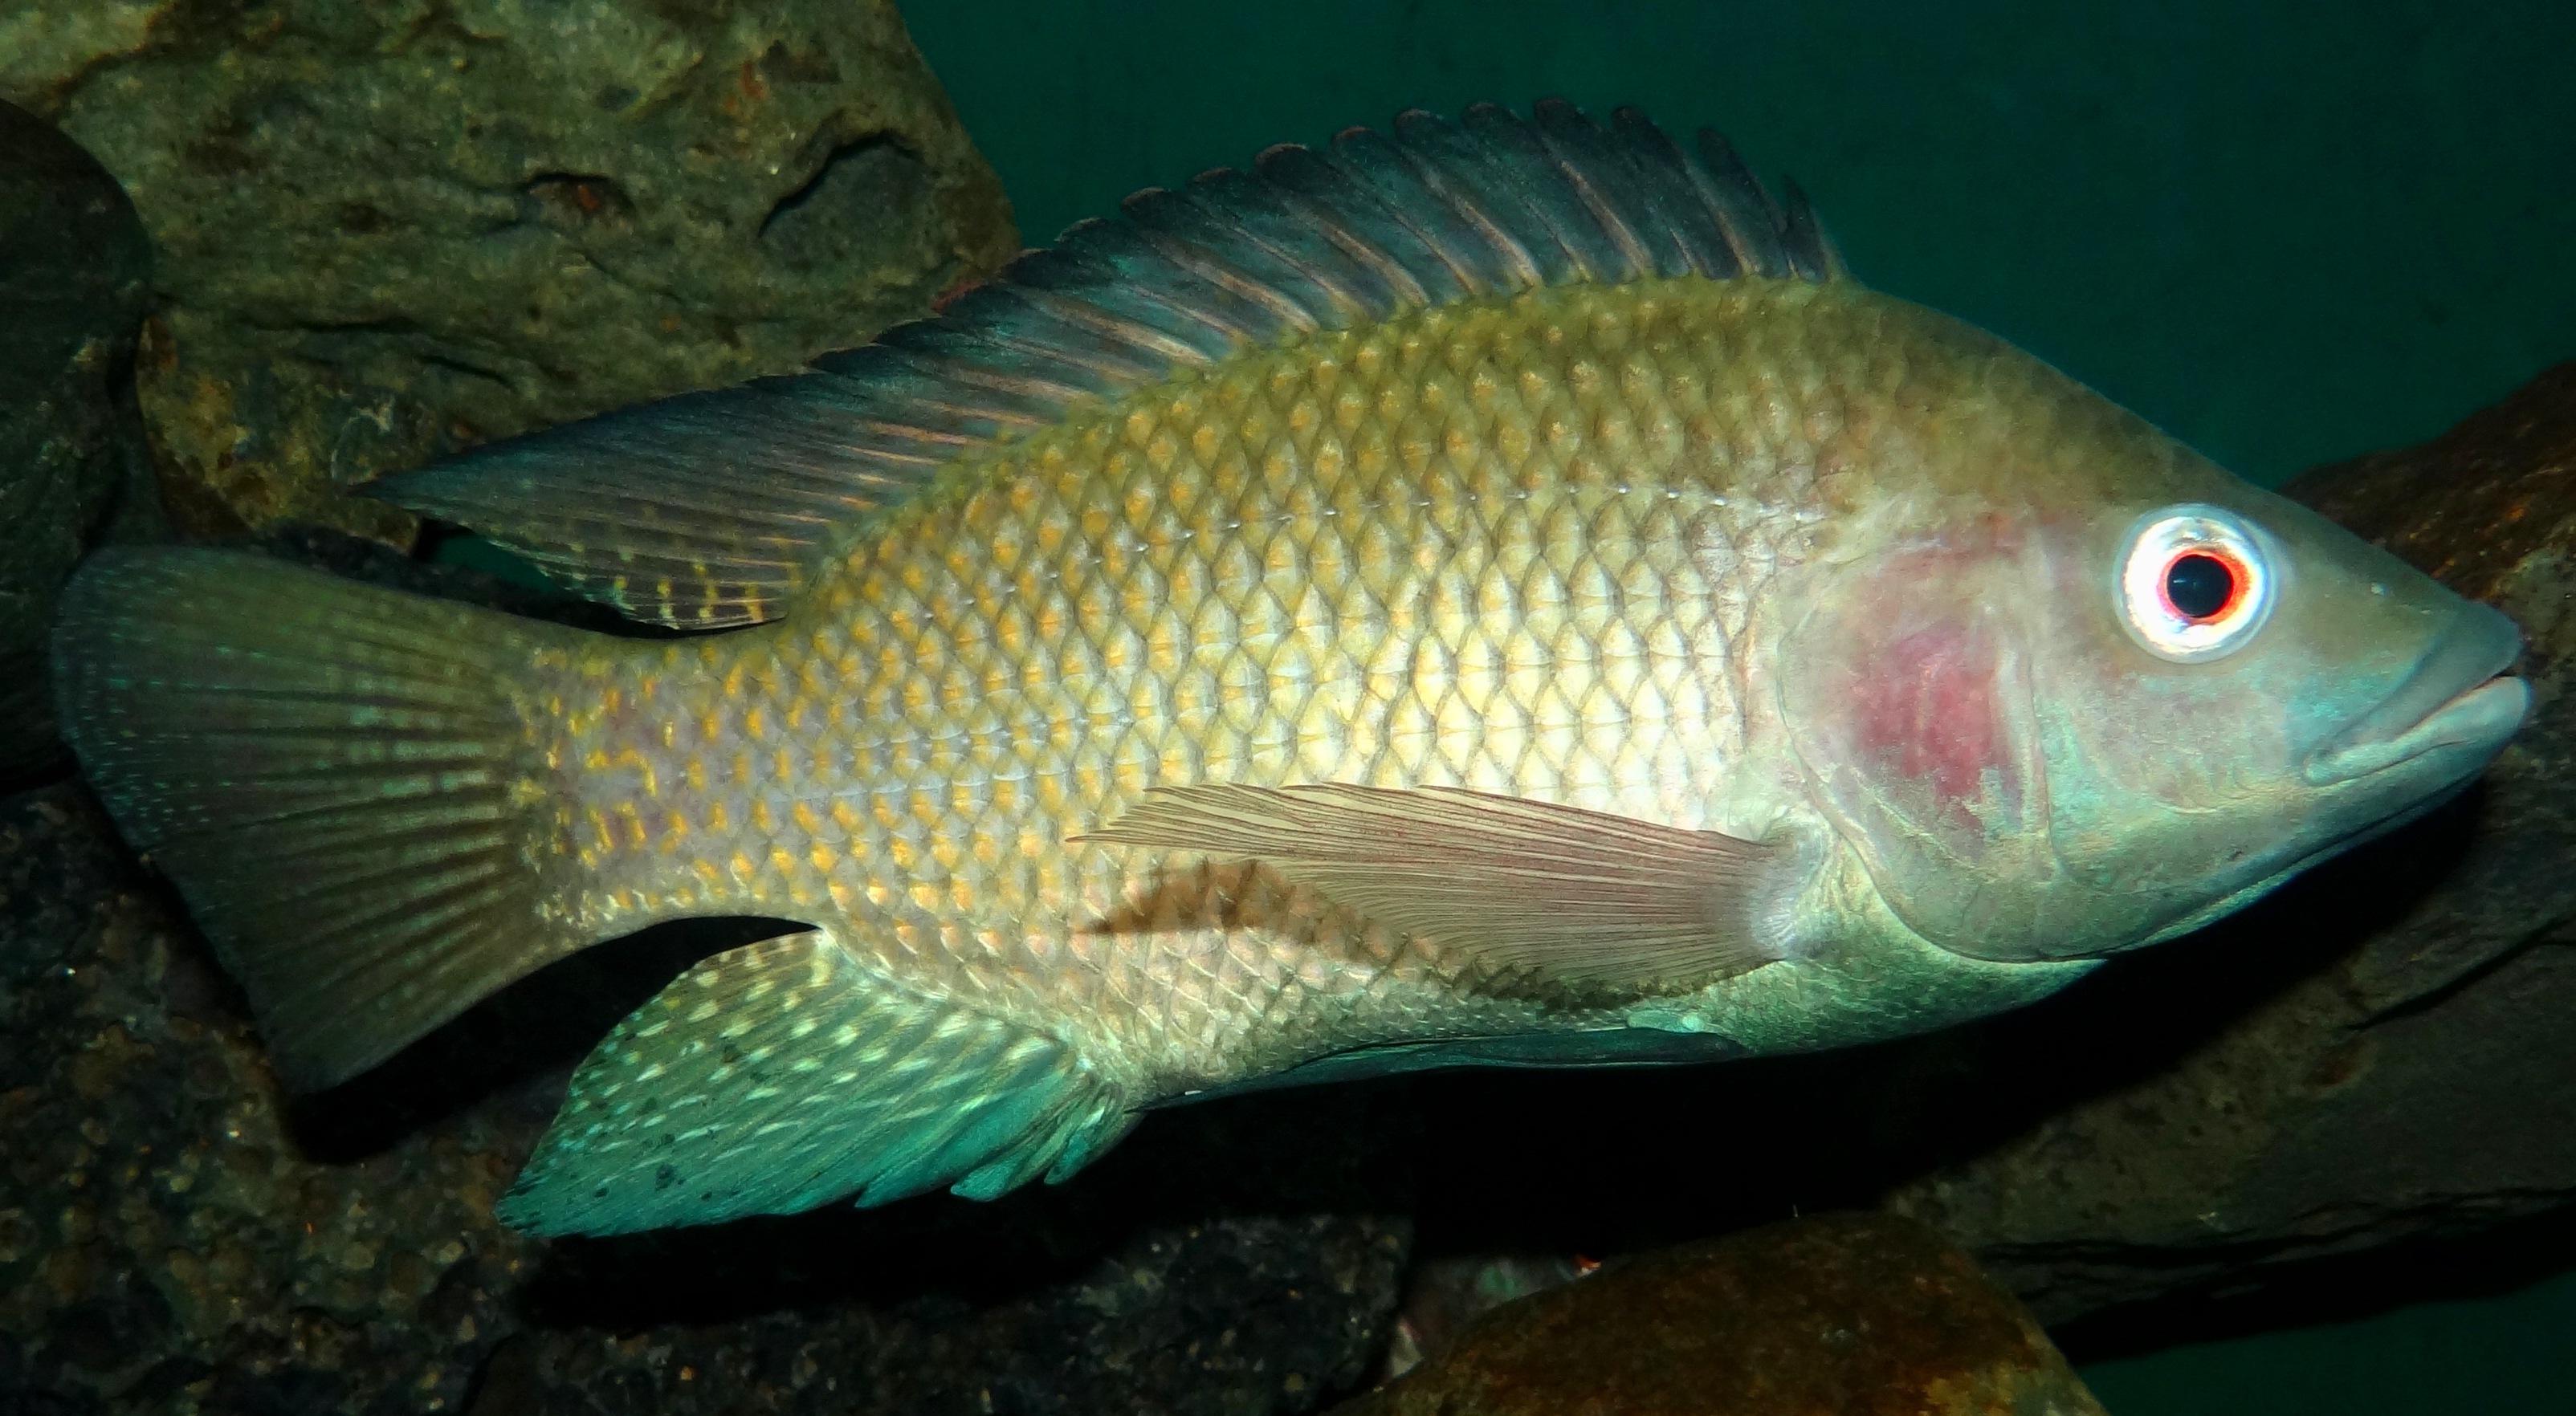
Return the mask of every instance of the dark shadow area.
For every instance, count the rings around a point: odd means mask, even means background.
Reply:
[[[671,638],[679,632],[626,619],[614,610],[547,585],[529,567],[525,574],[504,575],[450,561],[437,554],[450,541],[472,540],[471,534],[443,523],[426,522],[411,553],[325,527],[292,522],[264,534],[255,548],[291,562],[368,584],[472,604],[594,632],[634,638]]]
[[[2139,1356],[2161,1349],[2364,1319],[2416,1304],[2503,1296],[2576,1268],[2576,1206],[2464,1235],[2389,1246],[2349,1255],[2303,1261],[2180,1290],[2156,1301],[2104,1310],[2058,1328],[2051,1335],[2074,1363],[2086,1363]]]
[[[298,1144],[312,1159],[325,1164],[349,1164],[390,1147],[408,1134],[495,1093],[505,1093],[539,1125],[559,1105],[569,1070],[618,1023],[687,968],[711,954],[805,928],[796,922],[753,917],[676,921],[587,949],[520,980],[410,1046],[385,1063],[335,1088],[289,1098],[286,1114]]]
[[[0,798],[35,791],[51,786],[77,774],[77,765],[69,751],[58,745],[43,751],[28,761],[0,772]]]
[[[1402,1214],[1416,1199],[1409,1174],[1415,1112],[1401,1086],[1360,1086],[1275,1093],[1151,1116],[1126,1141],[1062,1186],[1035,1184],[988,1204],[933,1193],[870,1211],[835,1205],[803,1215],[553,1244],[523,1297],[524,1312],[538,1325],[630,1331],[668,1323],[695,1325],[858,1301],[931,1316],[997,1305],[1076,1278],[1149,1228],[1168,1232],[1223,1218],[1334,1213]]]
[[[925,196],[933,177],[921,156],[897,136],[883,132],[861,134],[832,145],[801,184],[777,198],[756,229],[759,244],[791,272],[808,273],[832,268],[903,239],[900,229],[888,227],[883,214],[913,209]]]

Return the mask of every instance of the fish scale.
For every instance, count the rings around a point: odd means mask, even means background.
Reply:
[[[606,934],[686,913],[839,914],[850,946],[898,970],[1078,1040],[1096,1061],[1164,1088],[1219,1086],[1273,1067],[1322,1008],[1343,1043],[1503,1026],[1493,1001],[1457,998],[1424,952],[1293,896],[1258,927],[1207,927],[1228,897],[1190,877],[1139,876],[1122,851],[1068,845],[1161,782],[1203,780],[1460,785],[1704,825],[1746,732],[1727,646],[1748,624],[1781,527],[1817,498],[1808,415],[1773,416],[1790,389],[1829,384],[1747,358],[1778,359],[1766,324],[1800,322],[1816,287],[1782,282],[1739,288],[1677,283],[1546,292],[1314,340],[1235,371],[1145,390],[1094,418],[1011,445],[899,506],[780,623],[638,658],[605,644],[568,670],[656,711],[577,718],[570,782],[587,813],[585,927]],[[1152,926],[1100,934],[1095,923],[1152,895]],[[1749,385],[1779,393],[1732,402],[1709,391]],[[708,798],[690,783],[736,781],[740,796]],[[1041,965],[1086,948],[1090,970]]]
[[[665,918],[755,914],[797,930],[697,962],[597,1045],[501,1214],[540,1233],[612,1233],[950,1189],[976,1199],[1076,1173],[1153,1107],[1257,1088],[1443,1067],[1677,1063],[1855,1045],[2030,1003],[2122,951],[2196,927],[2460,789],[2528,706],[2512,626],[2310,514],[2240,482],[2074,382],[1983,333],[1854,283],[1799,198],[1777,206],[1713,134],[1690,155],[1631,112],[1604,129],[1560,102],[1526,120],[1482,104],[1457,125],[1424,113],[1135,199],[921,321],[787,378],[682,396],[485,448],[370,491],[494,537],[577,591],[688,637],[656,642],[583,634],[209,550],[107,552],[67,589],[54,659],[63,722],[104,803],[179,885],[297,1086],[344,1081],[546,962]]]

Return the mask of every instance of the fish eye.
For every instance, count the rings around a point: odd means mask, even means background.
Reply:
[[[2258,532],[2241,518],[2214,506],[2186,504],[2150,513],[2130,530],[2119,563],[2118,606],[2123,624],[2144,649],[2173,662],[2201,662],[2230,654],[2250,640],[2269,616],[2275,581]]]

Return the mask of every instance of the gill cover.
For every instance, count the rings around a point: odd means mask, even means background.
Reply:
[[[2029,624],[2015,609],[2039,591],[2026,538],[2008,523],[1990,522],[1971,536],[1907,545],[1823,578],[1813,608],[1782,645],[1781,706],[1818,807],[1864,863],[1887,905],[1916,933],[1953,952],[1988,958],[2039,958],[2064,902],[2050,829],[2050,784],[2038,729]]]

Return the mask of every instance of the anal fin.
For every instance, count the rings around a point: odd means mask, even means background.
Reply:
[[[826,934],[811,931],[742,947],[705,959],[619,1025],[577,1070],[568,1100],[500,1210],[505,1223],[540,1234],[609,1234],[807,1210],[845,1197],[871,1206],[948,1184],[968,1198],[991,1198],[1041,1175],[1060,1181],[1123,1134],[1131,1120],[1124,1097],[1063,1042],[1015,1023],[904,988],[870,970]]]

